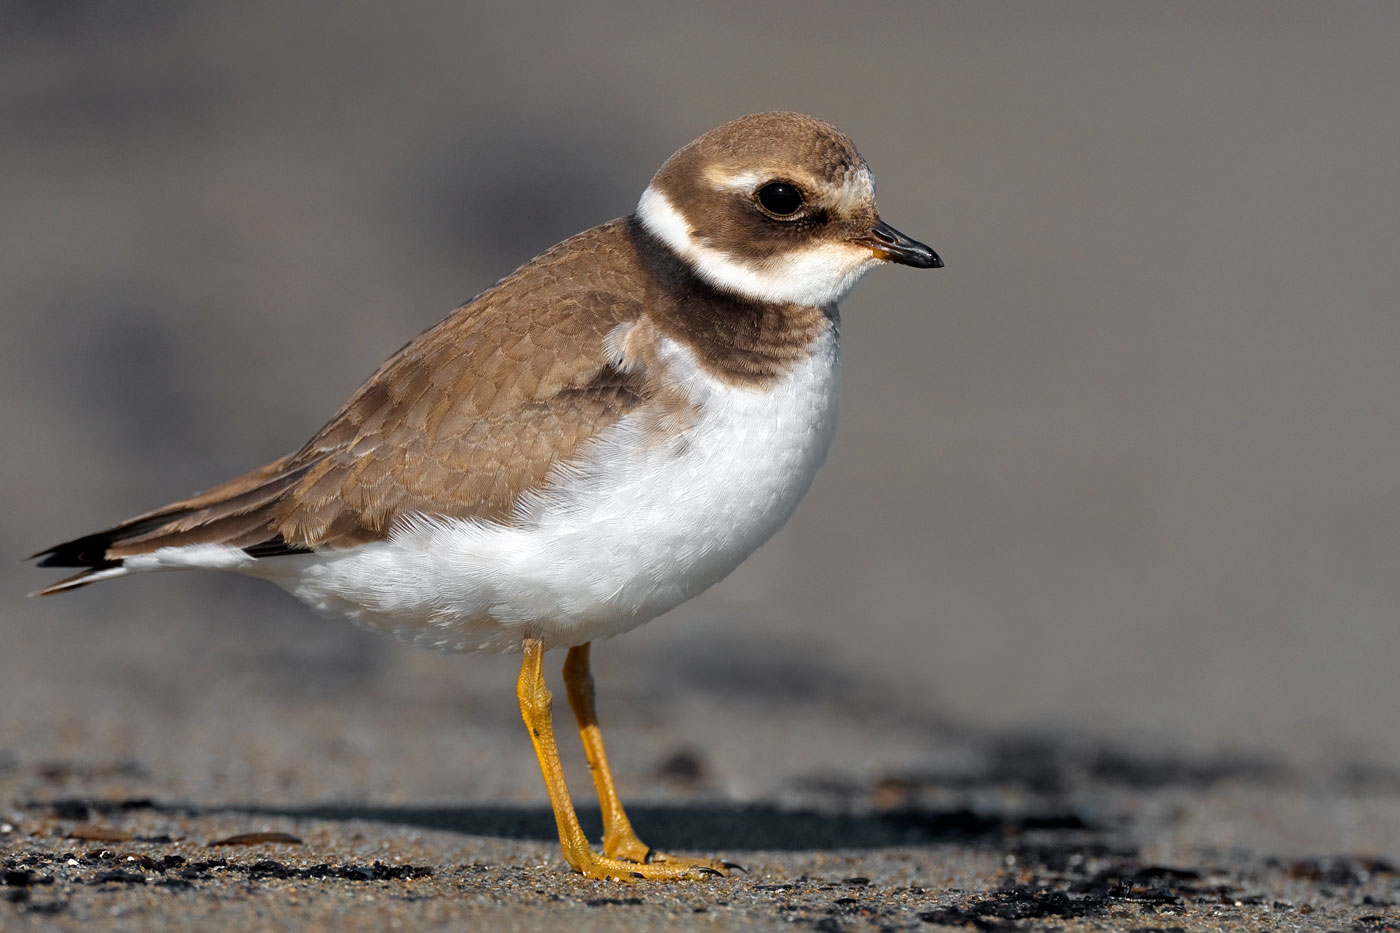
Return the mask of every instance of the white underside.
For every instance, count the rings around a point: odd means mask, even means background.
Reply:
[[[674,377],[683,380],[700,413],[692,427],[672,444],[645,434],[640,418],[629,416],[592,441],[580,463],[556,471],[551,483],[526,503],[522,520],[510,525],[419,516],[402,524],[388,539],[351,549],[255,560],[233,547],[170,548],[127,560],[125,572],[199,567],[240,571],[273,580],[318,610],[339,614],[419,645],[445,651],[516,651],[525,637],[541,638],[547,647],[569,646],[625,632],[688,600],[724,577],[786,522],[823,462],[836,429],[839,388],[839,354],[834,324],[813,346],[813,354],[777,383],[759,388],[737,387],[709,377],[685,348],[666,339],[660,356]]]

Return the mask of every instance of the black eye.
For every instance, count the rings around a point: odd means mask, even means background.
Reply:
[[[758,192],[758,198],[761,205],[768,211],[775,215],[784,216],[794,214],[802,205],[802,195],[793,185],[782,182],[772,182],[761,188]]]

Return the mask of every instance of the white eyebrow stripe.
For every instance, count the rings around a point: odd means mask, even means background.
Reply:
[[[726,172],[716,167],[712,167],[705,173],[708,180],[717,187],[727,189],[741,191],[746,193],[754,190],[760,182],[770,177],[772,173],[763,173],[755,171],[745,171],[732,173]]]
[[[843,184],[838,189],[832,205],[839,213],[851,213],[874,197],[875,185],[873,175],[867,166],[862,165],[849,172]],[[781,173],[774,171],[755,171],[727,172],[717,167],[712,167],[706,171],[706,178],[717,188],[737,191],[748,194],[756,190],[760,183],[781,177]]]
[[[715,287],[758,301],[825,307],[837,303],[868,270],[880,262],[870,249],[838,241],[821,243],[806,249],[790,252],[760,265],[746,263],[701,242],[693,234],[688,221],[660,191],[649,185],[637,205],[636,216],[642,225],[689,265],[696,274]]]
[[[863,166],[850,173],[839,191],[836,203],[837,210],[844,213],[852,212],[862,205],[873,200],[875,188],[874,178],[868,167]]]

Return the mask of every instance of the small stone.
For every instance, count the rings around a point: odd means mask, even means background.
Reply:
[[[270,844],[288,844],[299,845],[304,843],[301,839],[291,834],[283,832],[252,832],[238,834],[214,840],[208,843],[209,846],[232,846]]]
[[[0,882],[9,887],[26,887],[34,883],[35,874],[30,870],[26,869],[16,869],[12,870],[6,870],[0,874]]]
[[[684,783],[698,783],[707,777],[707,769],[700,755],[692,749],[680,749],[674,752],[654,770],[657,777]]]
[[[68,834],[68,838],[89,841],[112,842],[122,842],[131,840],[131,834],[114,828],[89,824],[79,824]]]
[[[147,884],[148,880],[144,874],[137,873],[120,870],[112,870],[99,873],[94,879],[94,883]]]

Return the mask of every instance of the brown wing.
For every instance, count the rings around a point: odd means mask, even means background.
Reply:
[[[621,221],[613,221],[560,244],[458,310],[390,358],[302,450],[207,491],[111,528],[40,552],[40,565],[86,567],[94,571],[119,566],[122,558],[168,546],[214,543],[244,548],[256,557],[349,546],[385,536],[400,516],[413,513],[506,521],[521,494],[540,487],[556,463],[571,459],[583,443],[639,405],[648,393],[641,376],[610,365],[605,339],[614,326],[639,318],[635,256]]]

